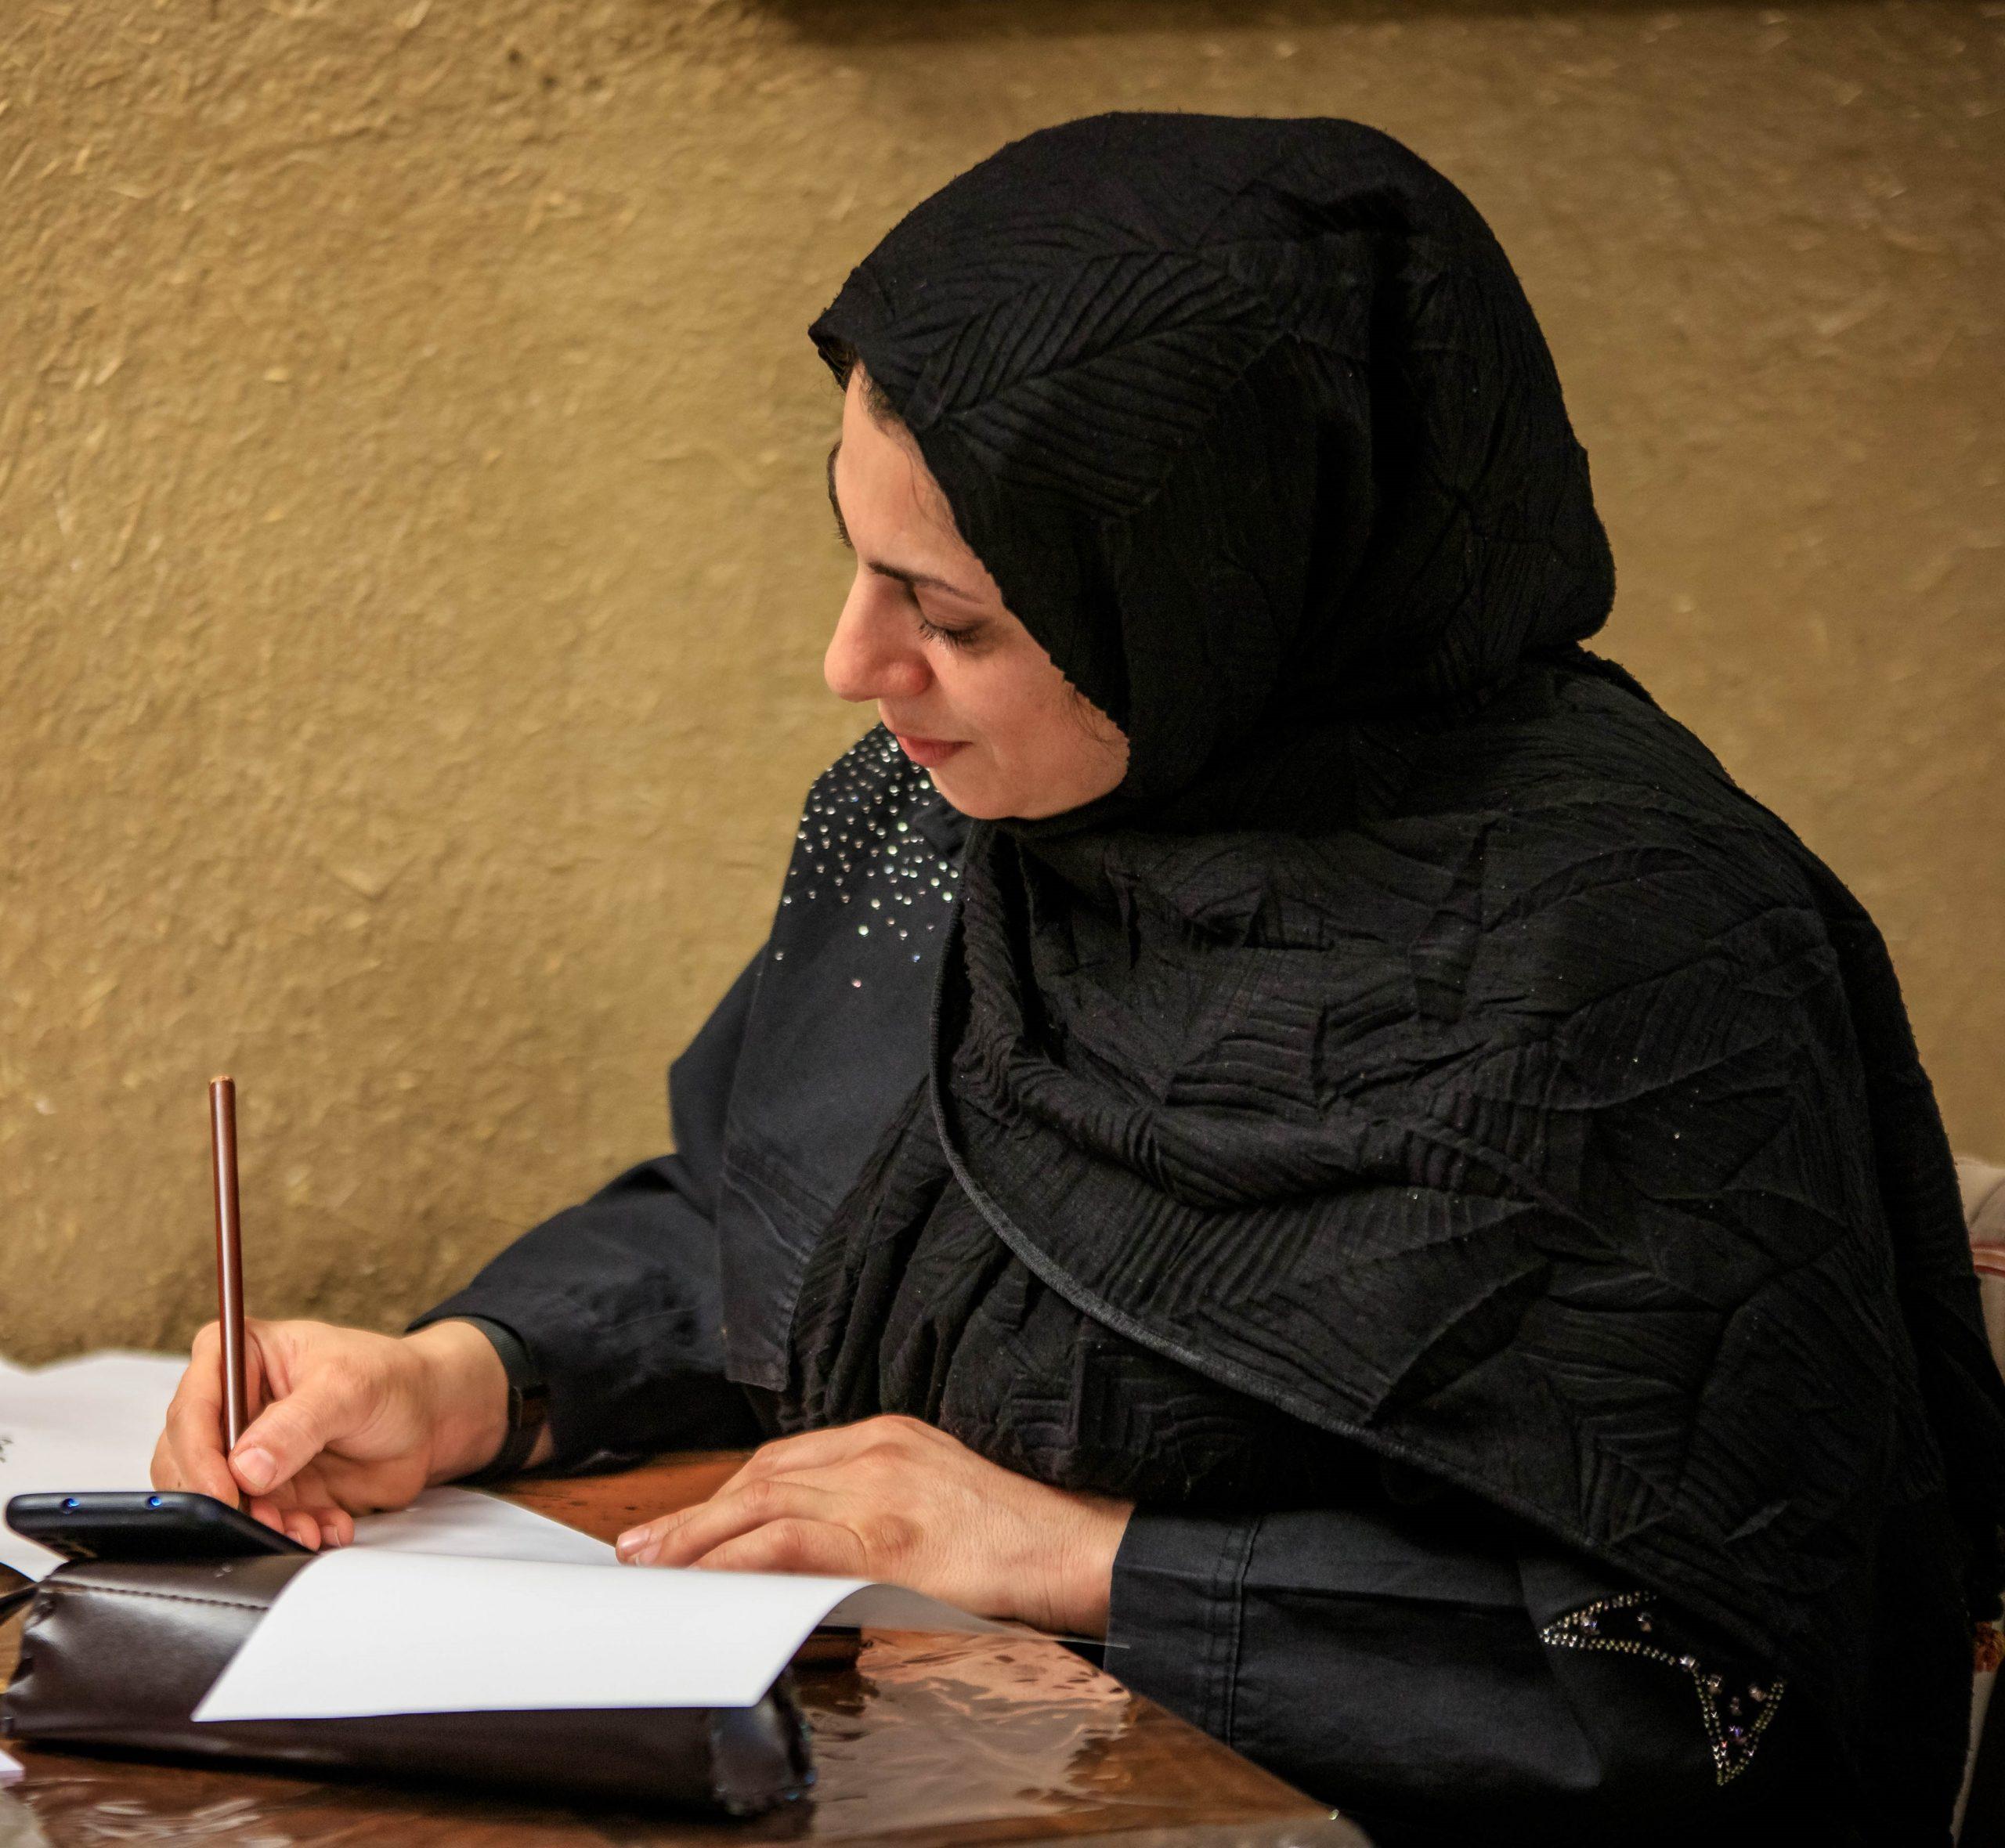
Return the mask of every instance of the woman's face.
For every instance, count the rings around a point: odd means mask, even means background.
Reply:
[[[875,701],[881,721],[953,807],[974,818],[1038,818],[1068,810],[1114,789],[1125,771],[1129,746],[1119,728],[1075,691],[1022,623],[1004,607],[998,587],[958,532],[945,500],[908,432],[880,424],[865,405],[860,364],[848,381],[840,437],[829,458],[829,487],[840,536],[857,554],[857,573],[825,656],[825,677],[833,692],[851,702]]]

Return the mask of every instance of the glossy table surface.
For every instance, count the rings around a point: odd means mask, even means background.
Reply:
[[[12,1745],[27,1776],[0,1794],[0,1848],[97,1848],[115,1843],[215,1843],[225,1848],[293,1848],[310,1844],[526,1848],[527,1844],[697,1844],[888,1841],[916,1848],[939,1844],[1114,1838],[1125,1848],[1362,1848],[1363,1837],[1303,1796],[1057,1644],[1033,1639],[868,1634],[854,1666],[798,1668],[797,1690],[814,1734],[818,1782],[811,1796],[760,1819],[714,1825],[625,1811],[587,1811],[438,1790],[97,1757]],[[634,1520],[700,1500],[736,1466],[735,1456],[676,1456],[618,1475],[520,1483],[508,1492],[523,1504],[608,1539]],[[19,1619],[0,1630],[0,1676],[12,1671]]]

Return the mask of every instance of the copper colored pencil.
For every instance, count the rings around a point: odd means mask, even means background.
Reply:
[[[226,1449],[234,1450],[248,1421],[246,1388],[241,1243],[237,1168],[234,1085],[229,1076],[215,1077],[210,1087],[212,1166],[215,1196],[217,1272]]]

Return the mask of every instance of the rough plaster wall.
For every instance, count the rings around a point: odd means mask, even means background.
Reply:
[[[240,1082],[253,1306],[396,1326],[522,1227],[664,1142],[660,1070],[762,934],[805,782],[862,723],[820,688],[818,657],[846,579],[818,478],[837,404],[803,328],[898,211],[1012,134],[1105,106],[1357,114],[1405,138],[1470,189],[1514,254],[1552,337],[1616,546],[1622,588],[1608,643],[1855,884],[1888,932],[1958,1142],[2005,1155],[2005,626],[2000,621],[2005,283],[2005,6],[1947,4],[1694,7],[1050,3],[782,5],[779,0],[20,0],[0,16],[0,1352],[32,1359],[97,1343],[179,1344],[208,1311],[203,1081],[226,1067]]]

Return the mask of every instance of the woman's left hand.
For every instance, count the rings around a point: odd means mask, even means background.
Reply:
[[[705,1503],[631,1529],[618,1537],[619,1558],[635,1564],[824,1574],[898,1583],[980,1615],[1021,1620],[1055,1633],[1087,1637],[1105,1635],[1112,1566],[1133,1504],[1049,1486],[991,1463],[937,1428],[907,1417],[883,1416],[767,1443]]]

